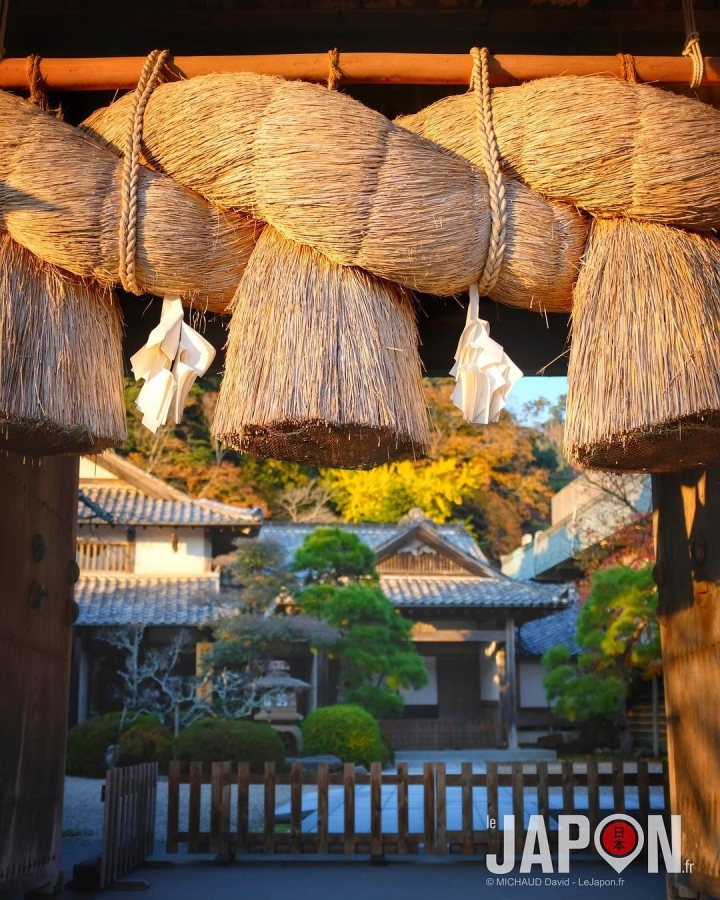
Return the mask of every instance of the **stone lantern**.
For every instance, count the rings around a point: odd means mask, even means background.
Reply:
[[[263,708],[254,715],[254,720],[268,722],[277,732],[291,734],[295,740],[297,752],[302,750],[302,737],[299,725],[303,718],[297,709],[297,694],[310,688],[308,683],[289,675],[289,663],[282,660],[271,660],[265,675],[257,679],[256,684],[265,694],[262,702]]]

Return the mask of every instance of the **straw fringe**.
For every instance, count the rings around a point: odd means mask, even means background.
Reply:
[[[698,101],[666,92],[645,84],[633,84],[607,77],[565,77],[536,80],[516,87],[493,89],[492,96],[494,127],[506,175],[518,178],[542,195],[573,203],[591,213],[604,216],[624,216],[702,230],[720,228],[720,111]],[[414,115],[399,118],[397,123],[480,165],[482,150],[473,119],[473,98],[468,95],[449,96]]]
[[[443,295],[457,294],[479,278],[485,268],[490,238],[490,211],[487,180],[483,172],[460,157],[389,123],[384,117],[344,95],[314,85],[249,74],[205,76],[158,86],[150,99],[144,116],[143,151],[146,162],[223,207],[238,209],[267,222],[291,240],[314,247],[338,264],[358,266],[408,287]],[[582,215],[567,206],[546,201],[522,185],[506,183],[508,211],[507,250],[492,297],[539,309],[568,309],[587,227]],[[117,147],[122,147],[129,98],[124,98],[91,116],[85,124]],[[533,253],[541,233],[544,252]]]
[[[689,466],[720,462],[720,345],[717,328],[720,317],[720,242],[716,238],[659,225],[622,219],[597,220],[592,227],[586,257],[576,286],[569,367],[565,451],[569,458],[587,467],[636,471],[676,471]]]
[[[399,286],[373,278],[358,268],[338,266],[311,248],[288,241],[269,226],[261,235],[234,300],[224,376],[212,431],[216,438],[255,455],[285,459],[313,466],[368,467],[385,461],[423,455],[430,443],[412,296]]]
[[[122,325],[117,301],[112,291],[74,277],[37,259],[5,234],[0,234],[0,449],[36,455],[97,452],[126,440],[122,347]]]

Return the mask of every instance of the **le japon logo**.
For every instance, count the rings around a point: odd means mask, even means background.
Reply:
[[[558,838],[557,869],[554,869],[545,821],[541,815],[531,815],[520,862],[520,874],[530,873],[533,866],[540,866],[543,873],[569,873],[571,851],[587,851],[592,840],[598,854],[619,874],[647,847],[647,872],[658,873],[661,854],[666,873],[692,872],[692,862],[681,859],[681,816],[671,816],[669,836],[662,815],[649,815],[645,831],[636,819],[624,814],[612,814],[601,820],[591,836],[590,820],[586,815],[558,815]],[[487,854],[486,862],[489,872],[501,875],[511,873],[515,867],[515,816],[503,816],[503,859],[499,861],[499,854]],[[490,818],[487,825],[493,829],[496,822]]]

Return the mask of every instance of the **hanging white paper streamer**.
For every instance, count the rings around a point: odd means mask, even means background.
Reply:
[[[511,388],[522,376],[522,372],[510,359],[499,344],[489,337],[489,323],[479,318],[479,297],[477,284],[470,286],[470,300],[465,327],[460,338],[455,358],[456,362],[450,373],[457,380],[451,398],[455,406],[461,410],[466,421],[475,424],[485,424],[496,421],[506,404],[506,397]]]
[[[167,423],[169,414],[175,423],[179,424],[188,394],[196,378],[203,376],[214,359],[215,351],[211,344],[184,322],[184,311],[179,297],[164,297],[160,322],[152,331],[145,346],[130,359],[135,380],[146,380],[135,403],[143,415],[142,423],[155,434],[159,425]]]

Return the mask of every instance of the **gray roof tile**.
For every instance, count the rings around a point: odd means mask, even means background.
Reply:
[[[192,525],[209,526],[232,525],[262,525],[262,514],[260,510],[252,510],[208,500],[176,500],[151,498],[135,489],[124,487],[84,486],[78,505],[78,522],[83,523],[98,523],[104,520],[92,506],[99,507],[115,524],[128,525]]]
[[[518,650],[527,654],[541,656],[551,648],[561,644],[567,644],[574,655],[581,652],[575,641],[575,637],[579,612],[579,606],[573,597],[572,605],[560,612],[528,623],[517,629]]]
[[[498,579],[464,576],[381,576],[381,585],[388,598],[399,607],[472,607],[551,608],[562,608],[568,603],[566,587],[561,586],[547,586],[525,584],[503,578]]]
[[[291,559],[306,537],[318,528],[324,526],[335,527],[355,533],[367,545],[374,550],[380,547],[404,530],[395,524],[355,523],[285,523],[265,522],[262,527],[260,537],[274,539],[285,549],[288,559]],[[438,535],[458,549],[480,561],[487,563],[486,558],[465,526],[461,524],[434,525]]]
[[[201,625],[210,621],[219,614],[219,577],[216,572],[207,575],[184,577],[146,576],[129,574],[89,574],[81,576],[75,590],[75,598],[81,608],[76,625],[93,626],[112,626],[130,624],[143,624],[179,626]]]

